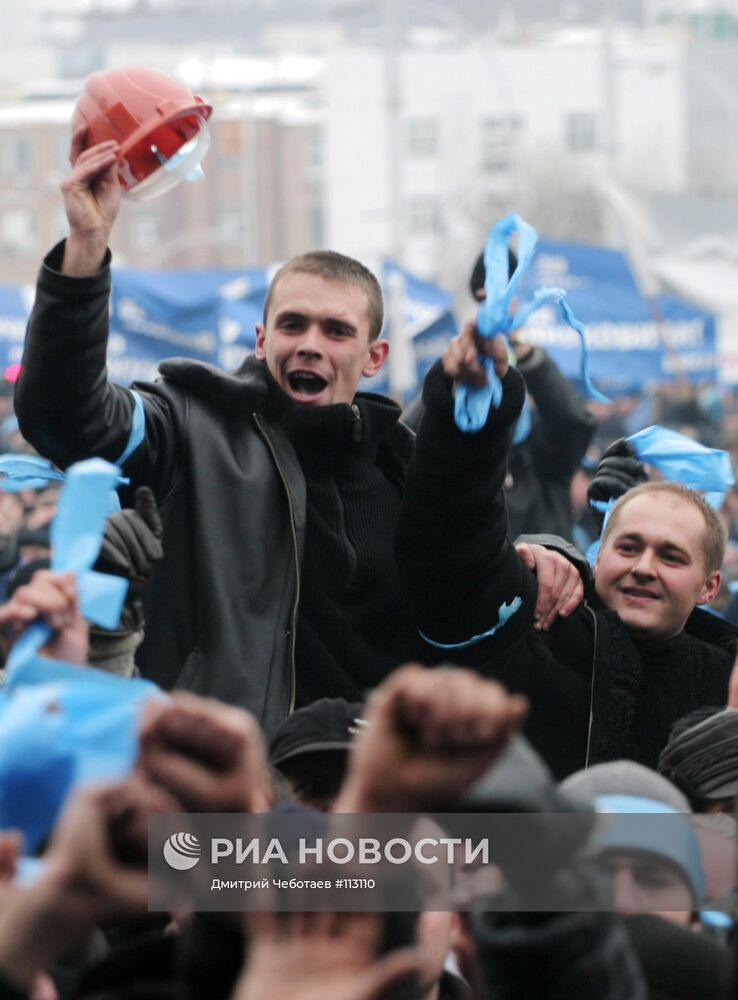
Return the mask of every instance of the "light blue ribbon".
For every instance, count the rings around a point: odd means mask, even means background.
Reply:
[[[476,322],[478,333],[484,337],[493,337],[499,334],[507,335],[522,326],[536,310],[550,301],[557,305],[564,321],[579,333],[581,345],[581,374],[586,393],[592,399],[606,403],[611,401],[595,388],[589,376],[588,357],[584,328],[570,310],[564,290],[559,288],[544,288],[537,291],[532,300],[511,316],[510,304],[534,255],[538,238],[535,229],[515,214],[510,214],[491,228],[484,253],[485,273],[485,299],[479,306]],[[457,386],[455,393],[455,423],[461,431],[473,433],[479,431],[485,424],[491,407],[498,408],[502,399],[502,385],[494,370],[493,360],[484,355],[478,358],[487,375],[487,384],[481,387]],[[509,268],[508,249],[510,238],[516,231],[518,235],[518,263],[512,275],[508,277]]]
[[[653,425],[632,435],[627,439],[641,461],[655,467],[667,480],[674,481],[707,494],[725,494],[730,486],[736,484],[729,453],[725,451],[706,447],[691,438],[659,425]]]
[[[65,475],[54,468],[48,460],[35,456],[21,456],[14,454],[0,455],[0,473],[4,477],[0,484],[0,488],[8,492],[15,492],[25,489],[45,489],[50,480],[64,481]]]
[[[517,446],[527,439],[532,429],[532,419],[529,405],[526,398],[523,404],[523,407],[514,428],[513,432],[512,445]]]
[[[653,425],[630,436],[627,440],[641,461],[654,467],[669,481],[676,482],[704,493],[707,501],[715,508],[720,507],[727,491],[736,482],[729,453],[724,450],[709,448],[689,437],[659,425]],[[601,534],[605,531],[610,511],[616,500],[612,498],[606,502],[590,499],[590,506],[606,514]],[[588,548],[587,559],[593,566],[601,542],[597,540]]]
[[[131,421],[131,427],[128,440],[124,450],[114,464],[122,466],[143,440],[145,433],[145,413],[142,396],[134,390],[128,390],[133,398],[134,404]]]
[[[591,507],[605,514],[600,535],[604,534],[612,509],[616,502],[616,498],[611,497],[606,501],[600,501],[592,499],[589,502]],[[589,545],[586,555],[587,560],[590,566],[594,566],[600,547],[601,538],[598,538]]]
[[[35,456],[19,456],[12,453],[0,457],[0,472],[5,478],[0,481],[0,488],[8,492],[17,492],[23,489],[45,489],[50,480],[66,482],[67,474],[55,469],[48,460]],[[143,404],[137,393],[132,394],[138,397],[140,405],[140,414],[143,424],[138,424],[134,415],[134,420],[125,457],[133,451],[143,437],[143,429],[145,422],[143,411]],[[114,488],[108,494],[107,504],[108,514],[121,509],[119,498]],[[116,485],[128,485],[131,479],[118,475]],[[141,435],[134,441],[134,432]],[[139,412],[137,406],[134,413]]]
[[[12,649],[7,666],[7,686],[0,696],[0,826],[15,826],[23,831],[28,849],[34,849],[49,832],[69,792],[76,784],[96,779],[113,780],[130,772],[137,750],[137,720],[143,701],[162,694],[152,682],[119,677],[96,669],[41,657],[38,651],[49,638],[50,628],[45,622],[35,622],[26,628]],[[127,580],[91,571],[100,549],[111,489],[118,480],[119,468],[100,459],[92,459],[70,467],[51,529],[52,569],[76,573],[82,614],[108,629],[117,625],[128,585]]]
[[[129,773],[135,761],[138,746],[137,727],[142,704],[154,697],[163,697],[158,688],[148,681],[120,677],[91,668],[36,657],[22,666],[11,695],[3,692],[0,715],[0,828],[18,828],[23,832],[26,851],[33,851],[49,833],[70,791],[77,785],[91,781],[116,780]]]
[[[422,639],[429,644],[437,648],[447,650],[455,650],[467,648],[495,635],[519,609],[522,604],[522,599],[518,595],[509,604],[503,603],[498,610],[498,623],[488,630],[469,639],[458,643],[441,643],[433,640],[420,630],[418,630]]]
[[[124,578],[97,573],[91,570],[101,547],[110,493],[119,477],[119,468],[96,457],[70,466],[60,497],[56,515],[51,525],[52,569],[61,572],[73,571],[77,576],[81,614],[104,628],[113,629],[119,620],[128,585]],[[8,689],[21,682],[22,666],[33,660],[52,632],[45,622],[37,621],[28,626],[13,646],[8,662]]]

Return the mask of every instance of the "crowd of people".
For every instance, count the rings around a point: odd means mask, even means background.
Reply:
[[[73,137],[71,172],[62,185],[70,235],[43,260],[14,399],[0,398],[4,451],[42,455],[59,469],[98,456],[122,468],[121,510],[109,516],[95,569],[127,578],[129,593],[116,628],[91,627],[82,615],[76,577],[49,568],[58,481],[36,489],[6,481],[0,494],[1,631],[4,657],[36,619],[51,629],[41,656],[91,670],[154,681],[167,694],[144,702],[137,724],[135,760],[127,776],[103,784],[71,783],[37,851],[33,878],[21,877],[31,849],[15,830],[0,832],[0,998],[271,997],[300,1000],[563,998],[734,998],[738,993],[733,924],[737,890],[738,678],[734,673],[738,632],[730,585],[738,559],[737,493],[729,491],[719,511],[695,490],[653,475],[626,440],[633,428],[628,404],[587,404],[526,333],[484,339],[469,320],[426,376],[421,396],[403,413],[396,401],[357,389],[386,363],[382,294],[375,276],[359,262],[332,251],[309,251],[283,264],[271,282],[253,352],[234,373],[184,358],[162,363],[160,380],[127,388],[108,382],[106,371],[111,232],[121,204],[114,141],[87,148],[82,130]],[[276,813],[526,813],[542,817],[524,865],[503,862],[497,884],[474,881],[458,912],[230,913],[148,912],[147,824],[152,814]],[[720,411],[714,396],[679,383],[657,400],[659,421],[738,456],[734,414]],[[456,390],[485,385],[487,357],[501,385],[501,396],[478,433],[461,431],[455,421]],[[544,817],[558,812],[614,818],[577,843],[560,842]],[[668,817],[673,836],[660,837],[632,815]],[[471,292],[484,297],[484,259],[472,269]],[[13,781],[0,764],[0,814]],[[48,786],[28,782],[19,793],[30,801]],[[600,541],[592,568],[581,552]]]

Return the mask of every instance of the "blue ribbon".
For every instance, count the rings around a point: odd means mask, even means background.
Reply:
[[[154,696],[163,697],[158,688],[149,681],[119,677],[91,668],[36,657],[21,667],[22,677],[16,676],[15,688],[10,696],[3,692],[0,716],[0,828],[19,828],[23,833],[27,852],[36,849],[52,828],[68,794],[76,785],[95,780],[115,780],[129,773],[135,761],[138,746],[137,725],[142,704]]]
[[[34,622],[24,630],[9,656],[7,686],[0,696],[0,827],[13,826],[24,831],[27,849],[34,849],[49,832],[69,791],[80,782],[121,777],[131,770],[137,750],[137,720],[142,702],[162,693],[152,682],[118,677],[96,669],[41,657],[38,652],[51,633],[45,622]],[[118,480],[119,468],[100,459],[92,459],[70,467],[51,529],[52,569],[76,572],[82,614],[109,629],[117,625],[128,585],[127,580],[91,571],[101,545],[111,489]]]
[[[519,609],[522,604],[522,599],[518,595],[508,604],[503,602],[498,611],[498,623],[488,630],[459,643],[442,643],[434,641],[420,630],[418,630],[422,639],[429,644],[437,648],[447,650],[455,650],[467,648],[495,635]]]
[[[667,479],[709,494],[725,494],[730,486],[736,484],[729,453],[725,451],[706,447],[687,436],[659,425],[653,425],[632,435],[627,439],[641,461],[653,466]]]
[[[98,573],[91,570],[101,547],[110,493],[119,477],[119,468],[100,459],[90,459],[70,467],[60,497],[56,515],[51,525],[52,569],[61,572],[73,571],[77,576],[81,614],[104,628],[114,628],[119,620],[128,585],[125,579]],[[8,662],[8,690],[21,681],[21,667],[34,659],[52,632],[45,622],[37,621],[28,626],[13,646]]]
[[[128,440],[125,448],[114,464],[122,466],[143,440],[145,435],[145,431],[146,421],[143,400],[140,394],[134,390],[128,390],[133,398],[134,402],[134,406],[131,419],[131,427]]]
[[[50,480],[65,482],[68,475],[54,468],[49,461],[37,456],[21,456],[10,453],[0,456],[0,473],[5,477],[0,482],[0,487],[8,492],[16,492],[25,489],[44,489]],[[134,419],[127,449],[124,453],[124,458],[128,456],[142,440],[145,421],[142,401],[136,392],[132,394],[138,398],[134,411]],[[120,504],[116,493],[111,491],[108,503],[109,509],[120,510]],[[131,482],[128,477],[118,476],[116,484],[127,485]],[[121,464],[122,459],[114,464]],[[140,409],[140,416],[141,424],[138,418]]]
[[[707,501],[715,508],[720,508],[727,490],[736,482],[729,453],[724,450],[709,448],[689,437],[659,425],[653,425],[630,436],[627,440],[641,461],[654,467],[669,481],[676,482],[704,493]],[[591,500],[589,505],[606,514],[602,529],[603,534],[615,499],[611,499],[606,502]],[[593,566],[601,542],[597,540],[588,548],[587,559]]]
[[[535,229],[514,213],[499,221],[490,231],[484,253],[485,273],[485,299],[479,306],[476,322],[478,333],[484,337],[493,337],[499,334],[507,335],[522,326],[532,313],[548,302],[554,302],[558,307],[564,321],[579,333],[581,345],[581,374],[586,393],[592,399],[607,403],[611,401],[596,389],[590,379],[584,328],[571,311],[564,290],[559,288],[544,288],[537,291],[532,300],[511,316],[510,304],[534,255],[538,238]],[[484,355],[478,358],[487,375],[487,384],[481,387],[457,386],[455,393],[455,423],[461,431],[473,433],[479,431],[485,424],[491,407],[498,408],[502,399],[502,385],[494,370],[493,360]],[[514,232],[518,233],[518,264],[509,278],[508,244]]]
[[[48,460],[34,456],[20,456],[11,453],[0,456],[0,473],[4,478],[0,483],[0,487],[7,492],[17,492],[23,489],[45,489],[50,480],[65,480],[64,474],[55,469]]]
[[[606,501],[599,501],[593,499],[589,501],[591,507],[605,514],[600,535],[603,535],[609,519],[611,511],[616,502],[616,498],[611,497]],[[587,550],[586,557],[590,566],[594,566],[600,547],[600,537],[591,543]]]

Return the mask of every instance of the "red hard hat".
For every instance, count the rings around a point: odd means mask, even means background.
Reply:
[[[72,118],[73,133],[83,126],[87,131],[87,147],[112,138],[121,144],[118,176],[125,193],[134,198],[151,198],[174,186],[180,179],[194,179],[202,174],[198,166],[209,145],[207,121],[214,109],[176,80],[160,72],[143,68],[128,68],[93,73],[86,81]]]

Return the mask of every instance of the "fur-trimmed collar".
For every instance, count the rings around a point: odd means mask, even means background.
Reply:
[[[236,371],[228,372],[209,363],[183,358],[168,359],[160,363],[159,372],[164,378],[223,411],[253,412],[262,410],[269,392],[269,377],[265,364],[250,353]],[[399,422],[382,444],[380,451],[380,463],[393,481],[402,482],[404,471],[412,453],[415,436],[413,430]],[[357,393],[355,399],[379,402],[394,405],[388,398],[369,393]]]
[[[268,392],[268,382],[265,364],[249,354],[237,370],[229,372],[209,363],[185,358],[173,358],[160,362],[159,371],[164,378],[197,396],[226,409],[233,407],[255,409],[261,409]]]

